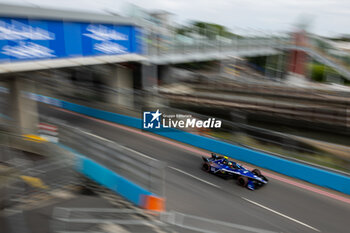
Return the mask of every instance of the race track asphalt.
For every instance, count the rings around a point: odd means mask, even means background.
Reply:
[[[201,155],[206,152],[198,149],[162,139],[157,141],[158,136],[145,136],[141,130],[129,129],[122,126],[109,124],[66,111],[40,104],[39,109],[40,114],[56,118],[104,138],[111,140],[149,156],[167,163],[166,176],[166,209],[207,218],[278,232],[301,233],[312,232],[345,233],[350,232],[350,204],[344,201],[338,200],[315,191],[304,189],[279,179],[270,178],[269,184],[256,191],[251,191],[236,185],[235,180],[227,180],[207,173],[201,170]],[[345,199],[349,199],[349,196],[309,184],[268,171],[270,173],[294,182],[299,182],[311,187],[337,195]]]

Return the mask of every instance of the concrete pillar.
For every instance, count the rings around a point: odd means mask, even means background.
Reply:
[[[174,82],[172,75],[172,67],[169,65],[162,65],[158,66],[158,76],[159,84],[169,84],[173,82]]]
[[[148,64],[144,63],[146,64],[142,64],[142,69],[141,73],[142,77],[142,89],[145,90],[149,90],[154,88],[152,87],[156,87],[161,84],[168,84],[174,82],[173,77],[173,70],[171,66],[169,65],[160,65]]]
[[[13,120],[14,125],[13,128],[15,132],[22,134],[37,134],[38,116],[38,110],[36,101],[28,98],[26,94],[31,92],[35,94],[35,86],[34,81],[24,78],[17,77],[9,78],[9,94],[10,110],[9,114]]]
[[[164,99],[161,98],[158,94],[158,90],[157,88],[160,83],[168,83],[169,80],[170,82],[170,70],[171,70],[170,66],[163,66],[151,64],[142,64],[141,72],[142,78],[142,88],[145,92],[144,93],[143,106],[147,108],[156,109],[154,108],[159,108],[164,105]]]
[[[118,103],[119,105],[123,105],[129,107],[133,107],[134,99],[133,100],[134,95],[133,82],[133,77],[132,70],[125,67],[119,66],[117,66],[117,76],[118,96]]]
[[[106,84],[107,82],[111,90],[107,93],[107,98],[110,103],[132,108],[134,103],[133,73],[132,69],[119,65],[116,66],[108,77],[105,78]]]
[[[158,86],[158,69],[157,65],[151,64],[142,64],[141,69],[141,79],[142,85],[141,85],[143,90],[149,90],[153,88]]]

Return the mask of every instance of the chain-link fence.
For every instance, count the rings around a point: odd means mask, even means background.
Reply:
[[[55,120],[51,118],[46,118],[47,122],[58,126],[60,132],[59,137],[61,143],[73,149],[77,152],[85,156],[94,160],[98,163],[117,173],[119,175],[137,184],[151,192],[160,196],[164,196],[165,192],[164,188],[165,172],[166,163],[147,156],[139,152],[89,132]]]

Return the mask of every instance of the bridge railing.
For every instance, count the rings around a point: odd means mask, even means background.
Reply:
[[[258,37],[238,38],[239,37],[225,40],[195,39],[193,39],[189,42],[185,42],[177,40],[172,40],[165,42],[147,43],[147,56],[160,56],[174,54],[206,53],[213,52],[241,51],[244,50],[244,51],[255,50],[261,48],[274,48],[279,47],[290,42],[289,38],[285,37]]]

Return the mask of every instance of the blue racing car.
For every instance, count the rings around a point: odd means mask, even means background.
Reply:
[[[261,174],[260,170],[256,169],[250,171],[239,164],[235,162],[230,160],[226,157],[219,156],[213,153],[211,158],[202,157],[203,161],[202,169],[206,171],[226,178],[231,177],[237,179],[238,184],[251,190],[254,190],[268,183],[268,179]]]

